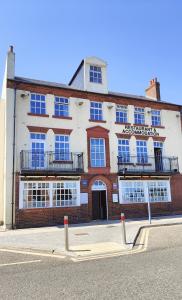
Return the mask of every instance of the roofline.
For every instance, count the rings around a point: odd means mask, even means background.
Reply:
[[[68,84],[69,85],[71,85],[74,80],[79,72],[84,63],[84,59],[83,58],[80,64],[75,72],[72,77]]]
[[[21,78],[17,79],[8,79],[7,81],[17,83],[27,84],[35,86],[43,86],[49,88],[54,88],[64,90],[68,90],[77,92],[81,92],[94,95],[98,95],[106,97],[112,97],[121,98],[125,99],[125,98],[133,100],[140,100],[145,103],[145,102],[160,104],[175,106],[182,109],[182,105],[165,101],[155,101],[151,99],[138,98],[136,97],[140,97],[140,96],[130,95],[125,94],[123,95],[115,94],[111,92],[107,94],[103,93],[94,92],[85,90],[82,90],[70,87],[60,87],[56,85],[50,85],[41,83],[31,82],[25,82],[22,80],[21,82]]]

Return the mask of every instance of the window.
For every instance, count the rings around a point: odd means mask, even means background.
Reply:
[[[70,155],[71,157],[69,150],[70,152],[69,147],[69,136],[67,135],[56,135],[55,138],[55,160],[69,160],[71,159]]]
[[[91,163],[91,167],[105,167],[105,140],[102,138],[91,138],[90,141],[90,147]]]
[[[116,108],[116,122],[121,123],[126,123],[128,122],[127,118],[128,120],[127,116],[128,112],[127,114],[127,106],[117,105]]]
[[[94,191],[101,190],[106,190],[107,189],[105,183],[103,181],[99,180],[95,180],[94,184],[92,186],[92,191],[93,191],[96,190]]]
[[[100,102],[91,102],[90,105],[90,119],[93,120],[103,120],[102,109],[102,103]]]
[[[31,113],[36,114],[46,114],[46,110],[45,95],[35,94],[31,94],[30,107],[30,109]]]
[[[136,142],[137,150],[137,162],[140,163],[148,163],[147,145],[147,142],[145,141],[138,141]]]
[[[163,149],[163,142],[155,141],[154,142],[154,148]]]
[[[167,181],[154,181],[152,182],[148,182],[149,198],[150,201],[153,202],[165,202],[170,201],[169,184],[169,182]]]
[[[69,115],[69,100],[67,98],[59,97],[55,97],[55,116],[59,116],[68,117]]]
[[[134,112],[134,120],[135,124],[145,124],[145,112],[144,108],[135,107]]]
[[[90,66],[90,82],[97,83],[102,83],[102,76],[101,67],[94,66]]]
[[[123,139],[118,139],[118,150],[119,162],[125,163],[130,162],[130,153],[129,140]]]
[[[80,181],[64,181],[54,182],[56,181],[42,182],[44,181],[39,182],[21,181],[20,184],[20,199],[19,208],[35,208],[58,207],[67,207],[76,206],[80,205]]]
[[[145,200],[144,185],[142,181],[120,181],[120,191],[122,191],[122,197],[121,202],[124,203],[140,203],[145,202]]]
[[[50,202],[49,195],[49,183],[37,182],[23,182],[23,208],[36,208],[49,207]]]
[[[46,135],[45,134],[37,133],[32,133],[30,134],[31,144],[31,161],[29,161],[31,168],[39,169],[40,168],[44,168],[45,164],[45,139]]]
[[[153,126],[161,126],[161,114],[160,110],[151,110],[152,125]]]
[[[78,192],[77,187],[77,183],[75,182],[71,182],[65,182],[53,183],[53,207],[65,207],[76,206],[77,204]]]
[[[119,183],[119,191],[120,203],[126,204],[133,203],[144,203],[149,201],[154,202],[170,202],[171,200],[170,185],[168,180],[150,181],[144,180],[146,181],[138,181],[120,180]]]

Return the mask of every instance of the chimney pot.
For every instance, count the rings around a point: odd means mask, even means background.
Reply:
[[[9,48],[9,52],[13,52],[13,45],[10,45]]]

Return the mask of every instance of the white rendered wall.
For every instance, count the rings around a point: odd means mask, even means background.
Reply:
[[[69,98],[70,102],[70,115],[73,120],[59,119],[51,118],[54,113],[54,95],[46,95],[46,99],[47,109],[46,113],[49,114],[49,118],[29,116],[27,114],[30,110],[30,96],[23,100],[19,95],[23,92],[18,90],[17,97],[18,98],[17,105],[17,129],[16,133],[17,137],[17,150],[16,154],[17,164],[17,171],[19,171],[19,159],[21,150],[31,150],[30,146],[30,134],[26,126],[33,126],[54,128],[71,129],[73,130],[70,136],[70,151],[75,152],[84,152],[84,163],[85,171],[87,172],[88,163],[87,159],[88,155],[87,150],[87,134],[86,129],[90,127],[99,126],[109,129],[110,147],[110,152],[111,172],[117,173],[118,139],[115,133],[122,133],[125,126],[121,125],[115,124],[115,103],[112,108],[108,108],[108,102],[103,103],[103,116],[107,123],[89,122],[90,114],[90,101],[83,98],[83,104],[79,105],[78,99],[73,98]],[[182,172],[182,137],[180,120],[177,116],[180,112],[172,111],[162,110],[162,124],[166,128],[158,128],[159,135],[162,137],[166,137],[166,141],[164,143],[164,156],[179,156],[180,171]],[[50,151],[54,151],[54,134],[52,130],[49,130],[47,134],[46,145],[46,150]],[[136,140],[133,135],[130,140],[130,147],[131,155],[136,155]],[[148,155],[154,156],[153,143],[151,136],[148,140]],[[134,107],[129,104],[129,122],[133,123],[133,115]],[[146,123],[151,124],[150,120],[150,116],[147,112],[150,108],[146,108]]]

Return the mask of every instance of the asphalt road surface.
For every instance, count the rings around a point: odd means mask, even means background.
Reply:
[[[73,262],[68,260],[51,258],[41,256],[27,255],[5,252],[0,252],[0,300],[9,299],[70,299],[84,300],[91,299],[148,299],[162,300],[165,299],[182,299],[182,225],[176,225],[150,229],[149,234],[148,246],[147,251],[135,254],[90,261],[78,262]]]

